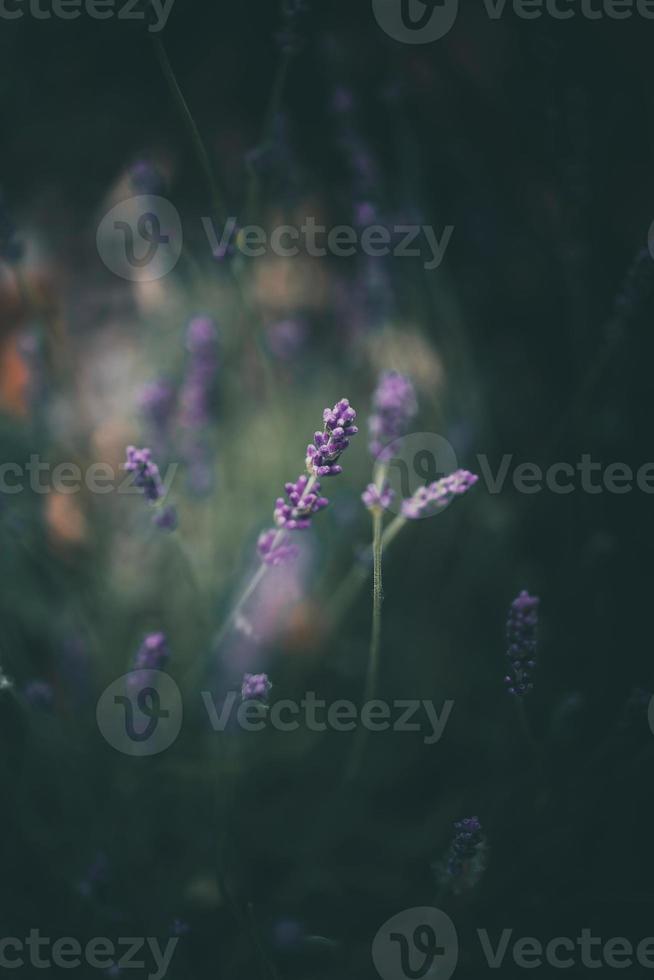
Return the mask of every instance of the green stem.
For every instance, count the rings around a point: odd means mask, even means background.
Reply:
[[[382,569],[383,541],[383,511],[378,508],[372,511],[373,529],[373,602],[371,635],[367,671],[363,699],[364,705],[375,699],[378,681],[381,645],[382,608],[383,596]],[[362,726],[358,730],[352,754],[347,768],[346,779],[351,782],[357,777],[360,771],[366,747],[368,734],[368,729]]]
[[[199,163],[206,179],[215,216],[220,220],[224,220],[225,216],[222,204],[222,199],[207,149],[199,130],[181,89],[162,40],[159,34],[152,34],[151,37],[154,45],[157,58],[163,74],[182,119],[187,129]]]

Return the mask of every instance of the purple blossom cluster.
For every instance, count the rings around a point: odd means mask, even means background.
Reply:
[[[131,445],[126,448],[126,462],[122,465],[127,472],[135,474],[134,485],[143,490],[145,498],[152,503],[156,502],[162,497],[162,485],[158,467],[152,460],[150,450],[146,448],[138,449]]]
[[[369,447],[371,455],[379,462],[386,462],[392,457],[392,449],[390,445],[394,440],[405,434],[411,421],[416,415],[418,406],[414,388],[409,378],[399,373],[390,371],[382,374],[373,397],[373,409],[369,422],[369,430],[370,438]]]
[[[350,438],[358,433],[358,428],[353,424],[356,419],[356,412],[351,407],[348,399],[342,399],[331,409],[325,409],[323,414],[324,428],[322,432],[315,432],[314,442],[308,446],[307,451],[306,463],[308,472],[317,477],[323,477],[341,474],[342,469],[338,462],[341,455],[348,447]]]
[[[507,655],[511,673],[504,678],[509,693],[520,698],[533,689],[531,678],[535,665],[538,618],[540,599],[531,595],[526,591],[522,591],[512,603],[509,611],[506,630],[507,642]]]
[[[286,498],[278,497],[274,511],[274,519],[278,530],[271,529],[262,533],[258,542],[258,553],[264,563],[274,566],[284,564],[297,557],[298,549],[289,544],[284,535],[286,531],[306,530],[310,527],[313,516],[328,506],[329,500],[321,494],[321,487],[317,477],[337,475],[343,471],[338,462],[341,455],[349,445],[350,438],[359,431],[354,424],[356,413],[347,399],[341,399],[334,407],[325,409],[323,414],[324,428],[322,432],[316,432],[314,442],[308,446],[306,462],[308,473],[300,475],[296,481],[285,484]]]
[[[289,563],[293,561],[298,557],[299,551],[296,545],[285,542],[275,543],[279,533],[276,529],[272,528],[263,532],[259,537],[257,545],[258,552],[261,558],[264,563],[275,567]]]
[[[447,863],[448,874],[452,877],[460,877],[464,872],[466,865],[476,857],[480,848],[484,841],[481,824],[477,817],[470,817],[454,823],[455,835],[451,845]]]
[[[429,517],[446,507],[455,497],[463,495],[477,483],[479,478],[465,469],[459,469],[453,473],[425,487],[420,488],[409,498],[402,503],[402,516],[407,519],[414,520]]]
[[[287,500],[281,497],[277,499],[274,514],[275,523],[279,527],[290,531],[295,530],[303,530],[311,527],[311,517],[329,505],[328,499],[320,495],[320,484],[313,479],[311,488],[309,485],[310,481],[309,476],[302,474],[295,483],[286,483],[285,489]]]
[[[167,639],[163,631],[146,635],[136,655],[132,670],[154,672],[162,669],[170,654]],[[140,689],[143,685],[143,676],[132,673],[128,677],[128,686],[132,688],[136,687]]]
[[[174,387],[167,379],[160,378],[148,383],[142,387],[138,399],[138,406],[158,436],[163,437],[168,429],[175,410],[177,394]]]
[[[269,679],[267,674],[254,674],[246,673],[243,678],[241,693],[242,701],[253,700],[258,700],[264,702],[268,700],[269,693],[272,688],[272,684]]]
[[[206,493],[211,487],[212,477],[209,451],[206,442],[206,430],[211,418],[211,405],[218,366],[218,333],[214,322],[210,317],[202,316],[191,320],[187,329],[186,342],[189,358],[186,376],[180,393],[181,411],[181,424],[185,434],[183,449],[189,468],[190,485],[196,493]]]
[[[391,505],[396,495],[388,483],[384,483],[380,489],[375,483],[370,483],[362,495],[362,500],[367,509],[371,511],[376,510],[387,510]]]

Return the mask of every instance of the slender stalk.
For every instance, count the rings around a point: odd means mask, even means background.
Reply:
[[[364,705],[374,699],[377,690],[380,660],[383,592],[382,567],[383,545],[383,522],[384,512],[381,507],[374,507],[372,511],[373,537],[372,547],[373,567],[373,600],[371,634],[366,679],[363,698]],[[361,765],[367,740],[367,728],[361,727],[358,732],[353,752],[348,769],[347,778],[351,780],[357,776]],[[377,489],[381,492],[385,480],[387,468],[384,464],[377,468],[375,482]]]
[[[182,119],[187,129],[199,163],[206,179],[216,217],[220,220],[224,220],[225,216],[222,202],[222,198],[206,146],[178,82],[162,40],[159,34],[151,34],[157,58],[163,74]]]
[[[247,585],[237,602],[232,609],[217,637],[215,644],[219,645],[228,634],[233,626],[239,614],[252,596],[265,576],[270,566],[262,562]],[[309,479],[298,503],[298,508],[312,491],[317,479],[313,474]],[[276,548],[284,541],[287,531],[281,527],[273,540],[272,549]]]

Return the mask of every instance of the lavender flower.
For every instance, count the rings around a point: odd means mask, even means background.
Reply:
[[[253,700],[258,700],[263,702],[267,702],[269,693],[273,685],[269,680],[268,675],[264,673],[254,675],[247,672],[243,678],[241,693],[242,701]]]
[[[179,521],[177,511],[173,505],[169,505],[158,509],[152,519],[154,524],[162,530],[171,532],[177,529]]]
[[[206,437],[206,431],[211,419],[212,400],[218,364],[218,336],[214,321],[207,316],[193,318],[189,324],[186,336],[186,345],[190,355],[186,376],[180,393],[181,409],[181,425],[186,431],[184,451],[189,471],[189,483],[194,492],[201,495],[209,491],[212,485],[213,472]]]
[[[310,478],[304,474],[298,477],[296,483],[286,483],[285,488],[289,503],[280,497],[277,500],[274,512],[274,518],[278,527],[288,530],[302,530],[310,527],[312,516],[328,506],[329,501],[325,498],[320,496],[320,485],[315,479],[309,489]]]
[[[357,433],[358,429],[353,423],[356,418],[356,413],[347,399],[342,399],[331,409],[325,409],[323,414],[324,424],[323,432],[315,432],[314,443],[308,446],[307,451],[306,463],[308,472],[318,477],[338,475],[342,472],[342,467],[338,465],[338,460],[349,444],[349,438]]]
[[[412,496],[404,501],[402,505],[402,516],[407,519],[414,520],[429,517],[446,507],[455,497],[463,495],[478,482],[479,477],[466,470],[460,469],[452,474],[416,491]]]
[[[535,666],[536,640],[540,599],[531,595],[526,591],[522,591],[510,606],[506,630],[508,648],[507,655],[510,665],[511,674],[504,677],[509,693],[516,696],[523,696],[532,690],[531,675]]]
[[[454,823],[455,836],[452,842],[447,863],[447,871],[450,876],[456,878],[462,876],[467,865],[475,859],[484,841],[481,825],[477,817],[470,817]]]
[[[171,421],[176,401],[176,390],[166,379],[158,379],[143,386],[138,397],[139,408],[159,435],[163,434]]]
[[[217,368],[217,332],[214,322],[211,318],[203,316],[192,319],[187,327],[186,344],[190,357],[187,374],[181,393],[182,411],[182,424],[191,429],[208,424],[210,413],[210,401]]]
[[[153,672],[160,670],[168,659],[170,654],[165,633],[159,632],[146,635],[136,655],[133,667],[133,673],[128,676],[128,686],[132,689],[141,689],[145,680],[154,683],[155,677]],[[140,674],[134,672],[147,671],[145,678]]]
[[[369,423],[370,442],[369,447],[371,455],[380,462],[388,462],[392,455],[390,444],[396,439],[405,434],[411,421],[417,412],[417,402],[414,388],[409,378],[396,372],[385,372],[381,376],[373,398],[373,411]]]
[[[147,500],[153,503],[159,500],[162,495],[162,485],[158,468],[151,458],[151,451],[147,448],[137,449],[133,446],[128,446],[126,450],[126,461],[123,467],[126,471],[135,474],[134,485],[143,490]]]
[[[377,509],[386,510],[390,507],[396,495],[387,482],[379,489],[373,482],[369,485],[362,495],[362,499],[367,509],[371,511]]]
[[[271,528],[260,535],[258,541],[257,547],[260,558],[266,564],[276,567],[287,564],[295,560],[299,553],[299,549],[294,545],[277,541],[280,533],[277,529]]]

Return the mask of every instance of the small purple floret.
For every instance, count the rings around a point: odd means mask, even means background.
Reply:
[[[269,693],[272,688],[272,684],[269,680],[268,675],[264,673],[260,674],[254,674],[246,673],[243,678],[241,693],[242,701],[253,700],[257,700],[265,702],[268,700]]]
[[[135,474],[134,485],[143,490],[145,498],[151,502],[155,502],[162,497],[162,485],[158,468],[151,458],[151,451],[147,448],[137,449],[133,446],[128,446],[126,450],[126,461],[123,468],[127,471]]]
[[[153,523],[162,530],[171,532],[177,529],[178,525],[178,517],[176,508],[172,505],[168,505],[158,510],[153,517]]]
[[[299,549],[295,545],[287,543],[283,541],[277,541],[280,531],[274,528],[272,528],[263,532],[259,537],[257,546],[259,555],[262,561],[267,564],[276,567],[290,563],[298,557]]]
[[[362,495],[362,499],[367,509],[372,511],[376,509],[387,510],[390,506],[395,498],[395,494],[388,483],[383,484],[381,490],[372,482],[367,488]]]
[[[306,462],[308,472],[318,477],[334,476],[341,473],[342,469],[338,462],[339,458],[349,445],[349,439],[358,433],[358,428],[353,424],[356,418],[356,412],[350,405],[348,399],[342,399],[331,409],[325,409],[323,414],[324,431],[315,433],[314,442],[308,446]]]
[[[320,485],[316,480],[309,491],[309,477],[305,475],[300,475],[295,483],[286,483],[285,488],[288,502],[281,497],[277,500],[274,512],[274,519],[278,527],[288,530],[302,530],[310,527],[313,515],[328,506],[328,500],[320,495]]]
[[[475,857],[479,847],[483,842],[482,827],[477,817],[470,817],[454,823],[455,835],[451,847],[447,865],[448,873],[453,877],[458,877],[463,873],[466,863]]]
[[[168,659],[170,654],[167,639],[163,631],[146,635],[134,659],[133,671],[156,671],[161,670]],[[141,689],[144,681],[143,674],[128,674],[128,687]],[[153,674],[152,681],[155,679]]]

